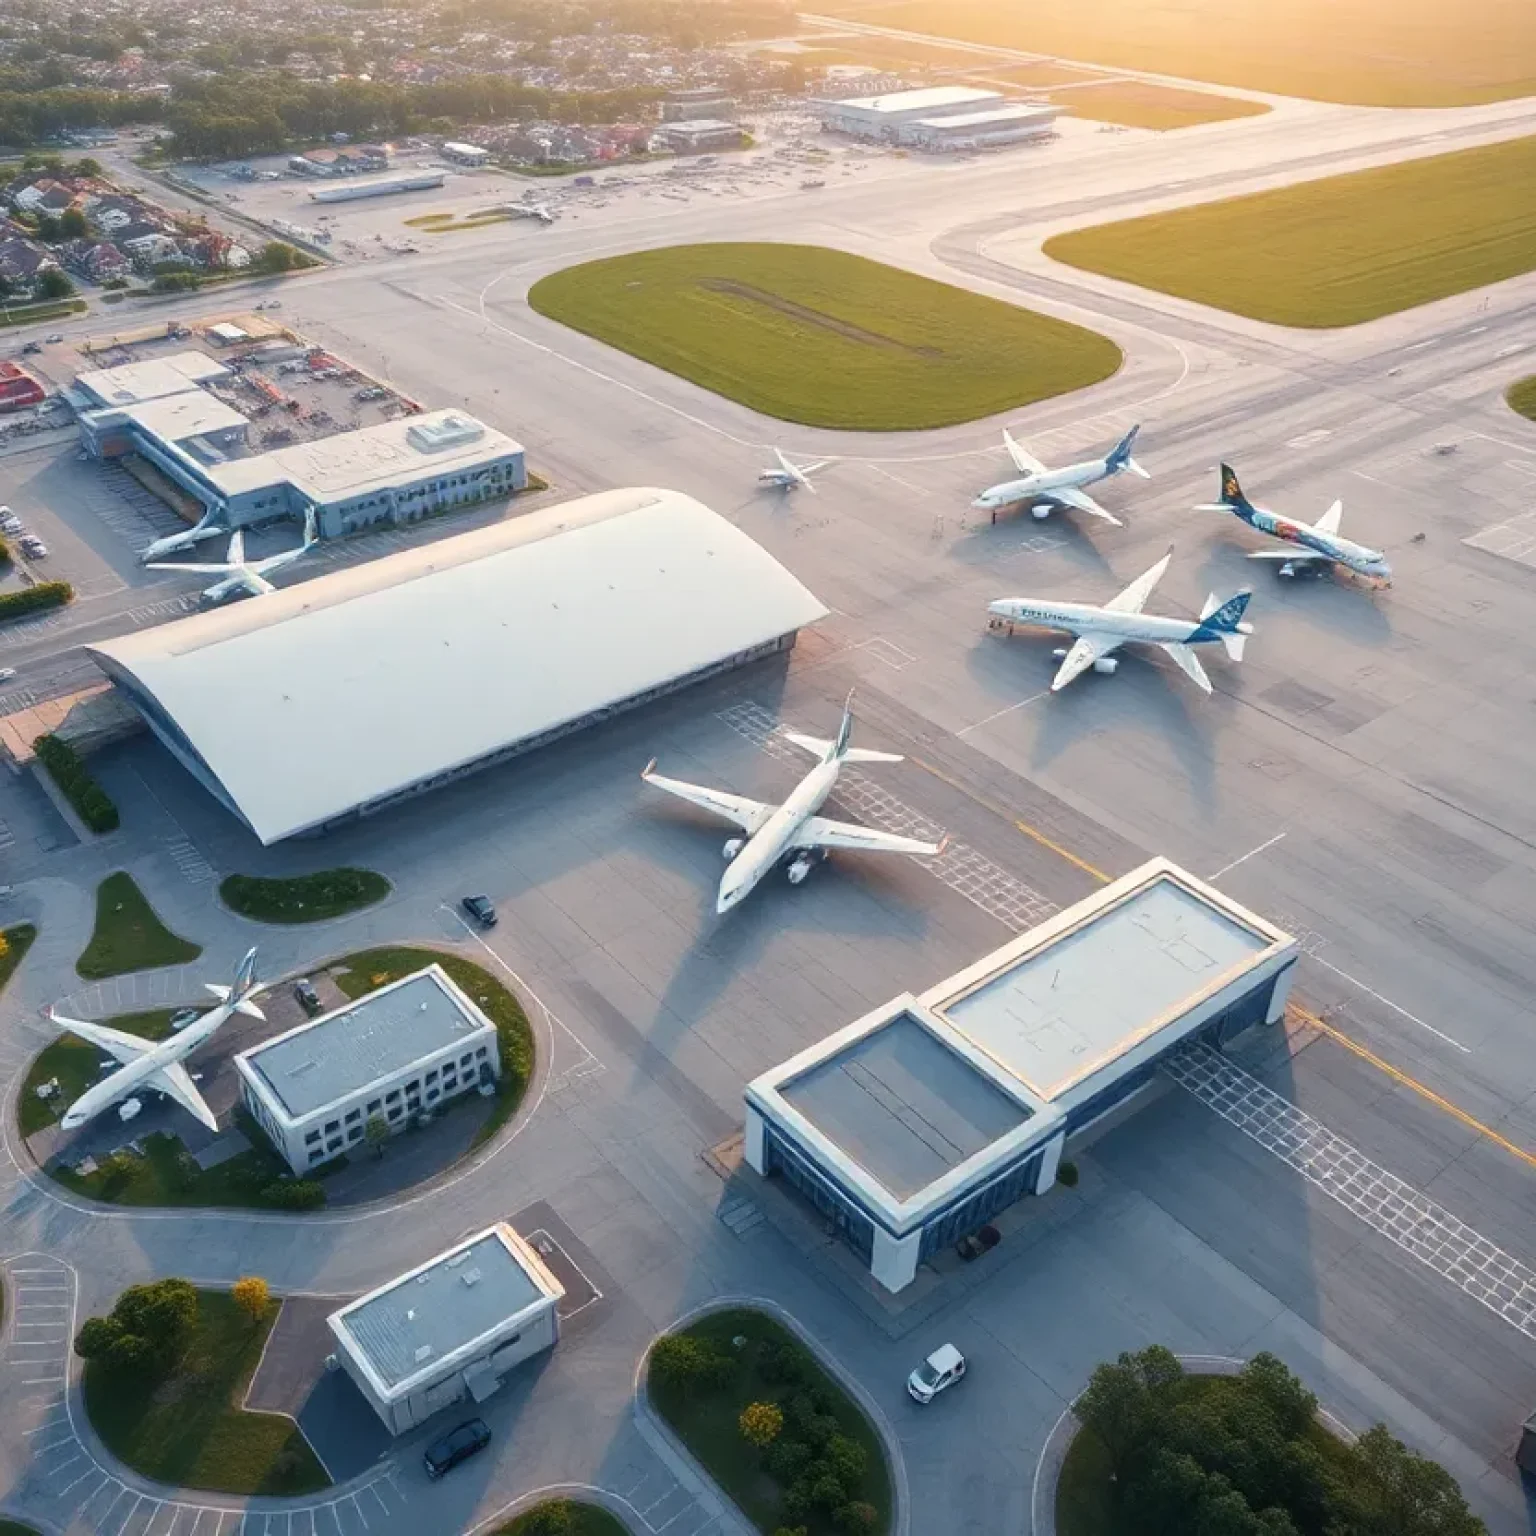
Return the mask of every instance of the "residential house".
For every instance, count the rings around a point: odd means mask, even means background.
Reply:
[[[0,275],[15,290],[30,292],[45,271],[57,268],[58,263],[47,249],[33,241],[15,237],[0,238]]]

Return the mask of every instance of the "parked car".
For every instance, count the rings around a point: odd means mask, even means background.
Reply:
[[[24,526],[19,518],[12,514],[7,512],[0,515],[0,530],[7,534],[18,535],[24,531]]]
[[[466,1459],[484,1449],[490,1443],[491,1431],[483,1420],[476,1418],[459,1425],[427,1448],[422,1458],[428,1478],[435,1481]]]
[[[962,1378],[966,1370],[966,1360],[953,1345],[945,1344],[935,1351],[911,1373],[907,1381],[907,1391],[917,1402],[926,1404],[941,1392]]]
[[[0,669],[0,682],[7,681],[15,677],[17,673],[15,668],[7,667]]]
[[[494,906],[486,895],[473,895],[463,898],[462,905],[465,911],[483,928],[491,928],[497,925],[497,916]]]
[[[308,978],[301,978],[293,983],[293,995],[307,1013],[312,1016],[323,1011],[323,1005],[316,989]]]
[[[45,342],[50,345],[63,343],[65,339],[63,333],[53,333],[45,336]]]
[[[43,343],[36,340],[30,340],[22,348],[22,355],[34,355],[42,352],[43,348]]]
[[[46,558],[49,552],[47,547],[40,539],[35,536],[28,535],[21,538],[20,546],[25,554],[34,559]]]

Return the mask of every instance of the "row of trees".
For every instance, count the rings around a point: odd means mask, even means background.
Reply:
[[[1097,1368],[1074,1412],[1106,1452],[1122,1536],[1488,1536],[1483,1522],[1471,1514],[1455,1481],[1441,1466],[1410,1451],[1379,1424],[1351,1445],[1329,1438],[1317,1423],[1317,1400],[1278,1358],[1266,1353],[1255,1356],[1235,1379],[1188,1378],[1173,1353],[1156,1345]]]
[[[121,822],[116,805],[95,780],[74,748],[67,742],[51,733],[38,736],[34,743],[34,750],[38,758],[87,827],[98,834],[115,830]]]
[[[178,1277],[132,1286],[121,1293],[109,1315],[89,1318],[77,1332],[73,1346],[78,1357],[116,1371],[128,1371],[156,1376],[169,1374],[184,1358],[197,1330],[199,1293],[191,1283]],[[231,1290],[232,1300],[249,1316],[253,1330],[266,1316],[272,1299],[267,1282],[256,1275],[238,1279]]]

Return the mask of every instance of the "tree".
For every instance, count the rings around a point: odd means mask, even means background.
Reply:
[[[232,1300],[250,1317],[253,1328],[260,1324],[267,1312],[270,1302],[270,1290],[267,1282],[259,1276],[244,1276],[237,1280],[231,1290]]]
[[[1183,1379],[1183,1370],[1172,1353],[1162,1346],[1151,1346],[1136,1354],[1122,1353],[1114,1364],[1103,1364],[1094,1371],[1088,1387],[1073,1407],[1078,1419],[1103,1442],[1116,1477],[1127,1476],[1141,1452],[1160,1432],[1170,1411],[1172,1388]]]
[[[263,246],[256,259],[255,265],[259,271],[275,274],[284,273],[294,269],[299,263],[299,252],[290,244],[280,241],[270,241]]]
[[[738,1426],[742,1437],[760,1450],[767,1448],[777,1439],[783,1428],[783,1412],[776,1404],[764,1401],[749,1403],[739,1415]]]
[[[1288,1438],[1294,1438],[1302,1434],[1315,1418],[1318,1406],[1316,1398],[1279,1358],[1268,1352],[1261,1352],[1244,1365],[1240,1377],[1251,1394],[1265,1404],[1274,1416],[1280,1432]]]
[[[177,1363],[187,1346],[197,1319],[197,1293],[187,1280],[167,1279],[149,1284],[131,1286],[120,1295],[109,1317],[88,1319],[75,1336],[74,1350],[82,1359],[98,1361],[115,1369],[162,1371]]]
[[[46,300],[55,301],[71,297],[75,292],[74,284],[64,272],[57,268],[48,268],[40,274],[35,288],[39,297]]]
[[[59,219],[59,231],[62,238],[67,240],[84,238],[88,232],[85,216],[80,209],[72,207],[64,210]]]
[[[1379,1424],[1361,1436],[1354,1446],[1349,1473],[1341,1477],[1333,1490],[1335,1508],[1342,1516],[1337,1527],[1353,1536],[1488,1536],[1484,1522],[1470,1512],[1458,1485],[1443,1467],[1411,1451]]]
[[[365,1124],[365,1141],[374,1152],[377,1158],[382,1158],[387,1143],[390,1137],[390,1130],[386,1118],[378,1113],[369,1116]]]

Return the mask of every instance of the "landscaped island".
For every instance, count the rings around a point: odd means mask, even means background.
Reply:
[[[301,876],[274,879],[233,874],[220,883],[220,898],[236,913],[256,921],[275,924],[300,924],[325,920],[353,913],[384,899],[392,886],[384,876],[368,870],[345,867]]]
[[[121,871],[104,878],[97,890],[95,927],[90,942],[75,964],[78,974],[87,979],[98,980],[142,970],[189,963],[202,953],[202,947],[173,933],[161,921],[130,874]]]
[[[672,247],[590,262],[543,277],[530,291],[529,303],[537,312],[765,414],[816,427],[878,431],[923,430],[974,420],[1092,385],[1114,374],[1123,360],[1116,344],[1097,333],[1032,311],[843,252],[804,245],[723,243]]]
[[[1510,387],[1506,394],[1506,401],[1514,411],[1532,420],[1536,420],[1536,376],[1532,376],[1519,381]]]

